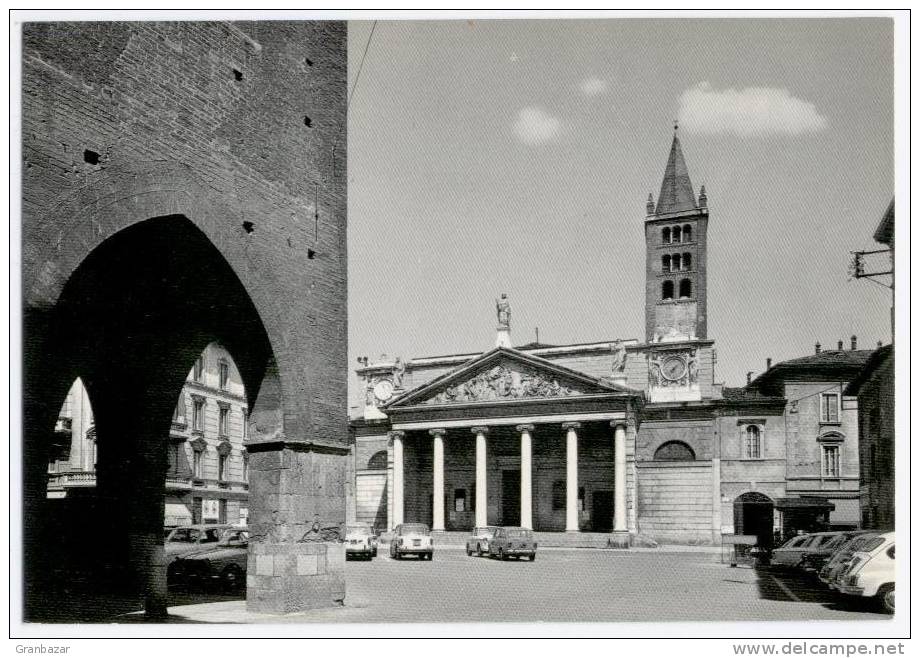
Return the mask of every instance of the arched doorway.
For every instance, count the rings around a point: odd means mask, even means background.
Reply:
[[[95,555],[94,582],[143,595],[149,614],[165,615],[165,560],[163,556],[164,486],[169,467],[168,443],[177,400],[190,370],[205,346],[217,340],[232,354],[246,390],[247,407],[258,430],[271,436],[281,432],[281,388],[270,341],[259,314],[239,278],[211,241],[185,216],[173,215],[142,221],[120,231],[97,246],[73,272],[50,312],[49,329],[40,348],[27,350],[27,376],[32,394],[25,393],[26,443],[37,455],[48,444],[39,438],[53,426],[57,410],[36,396],[63,397],[77,372],[93,395],[95,437],[99,447],[95,489],[101,513],[93,529],[95,540],[85,543],[49,541],[50,520],[43,493],[47,485],[47,457],[26,457],[27,480],[40,483],[26,499],[26,519],[35,526],[25,548],[27,610],[45,601],[61,556],[79,552]]]
[[[770,549],[773,545],[773,529],[774,505],[772,499],[765,495],[758,492],[747,492],[737,497],[734,502],[734,526],[736,534],[753,535],[758,537],[757,544],[760,548]]]

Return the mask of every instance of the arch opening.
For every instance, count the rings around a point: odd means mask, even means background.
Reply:
[[[667,441],[657,448],[654,454],[654,460],[659,461],[691,461],[695,460],[695,453],[689,445],[681,441]]]
[[[733,503],[734,524],[735,534],[752,535],[757,537],[757,546],[764,549],[771,549],[774,544],[774,503],[772,499],[759,492],[747,492],[738,496]]]
[[[142,221],[117,232],[89,253],[69,278],[53,308],[42,348],[31,351],[26,366],[32,381],[47,383],[50,391],[65,390],[78,372],[93,395],[94,428],[98,451],[95,506],[104,511],[94,533],[107,538],[98,548],[95,584],[101,588],[126,589],[145,598],[148,610],[165,614],[165,563],[155,555],[162,553],[167,473],[179,471],[179,459],[172,465],[170,441],[176,422],[190,414],[189,399],[177,402],[200,354],[215,342],[227,351],[227,382],[232,381],[230,362],[239,374],[238,421],[244,408],[266,436],[281,433],[282,407],[281,384],[271,344],[259,313],[240,279],[215,245],[186,216],[172,215]],[[44,591],[42,585],[30,588],[30,582],[67,584],[74,576],[54,570],[68,554],[93,552],[86,546],[68,542],[45,543],[51,519],[45,501],[27,500],[26,514],[37,520],[36,529],[26,547],[26,590]],[[54,412],[27,397],[25,442],[37,443],[54,425]],[[216,379],[219,391],[222,369],[217,364]],[[226,474],[237,471],[228,461]],[[36,469],[37,458],[27,468]]]

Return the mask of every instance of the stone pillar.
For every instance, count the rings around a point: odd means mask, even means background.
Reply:
[[[445,530],[444,497],[444,435],[447,431],[443,429],[433,429],[428,431],[433,438],[433,490],[432,503],[433,507],[432,516],[432,531],[441,531]]]
[[[561,426],[567,431],[566,440],[566,519],[565,532],[579,532],[579,527],[577,502],[578,500],[578,440],[576,430],[581,427],[579,422],[566,422]]]
[[[250,531],[246,607],[249,612],[280,614],[343,604],[345,595],[345,556],[343,535],[345,516],[345,478],[348,447],[344,445],[277,438],[271,441],[255,442],[246,445],[250,456]]]
[[[532,441],[531,432],[535,429],[533,424],[523,424],[516,427],[517,431],[521,433],[521,446],[520,509],[520,526],[532,530],[533,526],[532,511]]]
[[[714,544],[718,545],[721,541],[722,514],[721,491],[721,460],[717,458],[712,459],[712,539]]]
[[[627,476],[626,451],[626,425],[621,421],[616,421],[610,424],[614,426],[614,533],[627,533],[627,513],[626,480]]]
[[[404,519],[404,447],[403,443],[404,431],[393,431],[389,433],[393,443],[393,514],[393,527],[402,524]]]
[[[480,426],[471,428],[472,433],[476,434],[476,489],[475,526],[488,526],[487,515],[488,508],[487,503],[487,449],[486,436],[489,428]]]

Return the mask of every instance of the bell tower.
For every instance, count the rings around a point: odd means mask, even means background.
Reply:
[[[650,193],[647,201],[645,225],[646,255],[646,295],[645,314],[646,324],[645,339],[647,343],[675,342],[707,338],[707,256],[706,241],[709,212],[705,187],[701,188],[698,198],[693,189],[675,126],[675,131],[657,203]]]

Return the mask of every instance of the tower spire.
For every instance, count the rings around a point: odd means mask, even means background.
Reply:
[[[663,179],[656,209],[658,214],[697,209],[696,199],[682,152],[678,132],[678,124],[675,119],[674,126],[674,135],[668,160]]]

